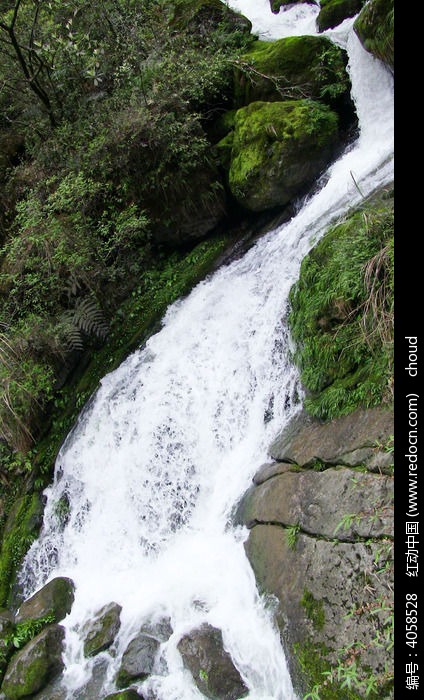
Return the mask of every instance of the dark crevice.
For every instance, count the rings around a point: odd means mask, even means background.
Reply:
[[[331,537],[319,534],[303,529],[296,525],[296,527],[299,527],[297,534],[300,535],[304,535],[313,539],[335,543],[346,544],[353,544],[362,543],[366,544],[372,542],[376,542],[384,540],[388,540],[393,541],[394,539],[393,535],[385,534],[370,536],[367,537],[356,535],[354,539],[341,539],[335,536]],[[258,525],[269,525],[277,527],[287,531],[295,525],[285,525],[277,521],[269,521],[253,520],[248,527],[251,530]]]

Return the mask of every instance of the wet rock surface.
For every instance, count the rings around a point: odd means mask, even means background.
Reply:
[[[84,653],[87,657],[96,655],[101,652],[109,648],[112,644],[120,628],[120,618],[121,606],[116,603],[110,603],[99,610],[95,618],[86,625],[83,631],[84,639]]]
[[[248,690],[241,677],[239,672],[234,665],[229,654],[225,651],[221,631],[208,624],[204,624],[199,628],[194,630],[184,636],[178,644],[178,648],[183,658],[184,666],[191,672],[194,681],[201,693],[214,700],[235,700],[244,697],[248,694]]]

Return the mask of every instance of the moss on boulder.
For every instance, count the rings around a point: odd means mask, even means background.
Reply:
[[[84,639],[84,656],[89,657],[94,656],[107,649],[111,646],[120,628],[120,614],[122,607],[116,603],[112,602],[99,610],[92,621],[88,622],[83,631]]]
[[[311,100],[297,100],[271,103],[255,102],[237,111],[229,174],[229,185],[232,193],[237,201],[246,208],[253,211],[261,211],[284,205],[311,183],[331,160],[338,144],[338,116],[327,107]]]
[[[348,95],[350,90],[350,81],[345,69],[347,61],[345,52],[325,37],[311,36],[296,36],[280,39],[272,42],[256,41],[250,49],[239,60],[241,68],[235,71],[235,100],[237,106],[244,106],[254,101],[262,100],[269,101],[309,97],[328,101]]]
[[[321,8],[317,20],[317,25],[320,32],[338,25],[347,18],[352,17],[358,13],[364,5],[365,0],[321,0]]]
[[[21,496],[14,504],[10,512],[4,529],[0,560],[0,605],[8,605],[10,601],[11,591],[16,572],[29,547],[35,539],[41,526],[43,510],[41,499],[38,493]]]
[[[17,700],[31,696],[46,686],[51,680],[59,675],[63,669],[62,652],[62,644],[64,637],[64,628],[58,625],[50,625],[39,634],[22,649],[13,656],[5,675],[1,689],[9,700]]]
[[[16,622],[19,623],[28,620],[38,620],[47,616],[51,617],[56,622],[60,622],[71,610],[74,599],[74,584],[71,579],[64,577],[56,577],[38,591],[30,598],[23,602],[16,616]]]
[[[393,71],[394,69],[394,0],[371,0],[363,9],[354,24],[354,29],[365,49],[376,57],[381,60]]]
[[[369,407],[391,399],[391,388],[393,339],[393,199],[383,193],[370,199],[340,223],[329,230],[302,262],[300,277],[291,294],[292,311],[290,317],[291,330],[297,346],[295,358],[301,370],[301,378],[308,392],[305,401],[305,408],[310,414],[323,419],[329,419],[349,413],[359,406]]]

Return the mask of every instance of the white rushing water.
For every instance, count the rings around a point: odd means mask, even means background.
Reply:
[[[27,556],[22,573],[28,594],[58,574],[72,577],[77,587],[73,610],[64,622],[66,628],[65,677],[69,699],[78,697],[78,690],[90,676],[93,661],[83,658],[78,630],[101,606],[114,600],[122,606],[120,636],[111,651],[103,654],[109,665],[104,690],[113,690],[113,678],[126,645],[145,621],[170,615],[174,633],[161,650],[169,671],[159,670],[141,687],[155,691],[161,700],[189,700],[202,697],[183,668],[176,646],[183,633],[206,621],[222,630],[225,644],[250,690],[249,700],[294,700],[294,694],[271,612],[257,593],[254,578],[244,552],[245,530],[231,526],[232,511],[260,465],[267,460],[267,446],[297,408],[298,377],[288,358],[290,344],[285,323],[289,290],[297,278],[302,258],[331,222],[362,198],[353,180],[365,195],[393,178],[393,89],[391,77],[382,65],[363,50],[352,31],[352,20],[328,35],[347,47],[353,92],[360,123],[360,139],[326,172],[321,189],[303,205],[296,217],[259,241],[244,257],[223,268],[196,287],[188,297],[169,308],[161,330],[117,369],[102,380],[100,389],[63,446],[57,461],[54,483],[46,492],[48,497],[42,534]],[[230,4],[252,18],[263,37],[315,31],[316,8],[305,6],[274,16],[269,10],[268,0],[235,0]],[[59,524],[58,504],[64,495],[69,502],[69,519],[64,527]],[[295,14],[301,24],[296,33]]]

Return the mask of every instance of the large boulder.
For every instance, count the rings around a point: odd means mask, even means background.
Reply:
[[[178,644],[178,649],[182,656],[184,665],[191,673],[194,681],[201,693],[212,700],[235,700],[244,697],[248,694],[248,690],[232,661],[231,656],[225,651],[221,631],[208,624],[204,624],[199,628],[184,635]]]
[[[74,599],[74,583],[70,578],[62,577],[57,577],[53,579],[31,597],[23,602],[16,616],[16,622],[19,623],[29,619],[38,620],[48,616],[52,618],[51,621],[58,622],[62,620],[71,610]]]
[[[319,464],[328,465],[365,466],[372,471],[389,471],[393,458],[391,450],[384,447],[390,446],[394,430],[394,420],[393,411],[386,407],[379,406],[371,409],[359,409],[348,415],[326,422],[319,421],[308,416],[303,412],[293,419],[274,440],[269,451],[272,458],[281,462],[295,463],[301,466],[313,467]]]
[[[256,41],[248,51],[240,57],[238,62],[240,66],[235,73],[235,96],[236,106],[244,106],[255,101],[280,101],[284,99],[296,99],[308,97],[328,101],[342,98],[349,99],[350,81],[346,70],[347,54],[325,37],[311,36],[292,36],[271,42]]]
[[[381,60],[394,72],[394,0],[371,0],[362,10],[355,22],[354,29],[365,49]]]
[[[347,18],[355,16],[361,9],[365,3],[366,0],[321,0],[321,8],[317,18],[317,25],[320,32],[338,25]]]
[[[116,680],[116,684],[118,688],[125,688],[135,681],[140,681],[145,679],[153,672],[155,661],[160,645],[160,641],[146,634],[140,634],[129,643],[124,653]]]
[[[63,627],[54,624],[47,627],[24,647],[14,655],[7,669],[1,688],[8,700],[19,700],[35,694],[61,673],[64,666],[62,659],[62,645],[65,632]]]
[[[96,613],[95,618],[87,623],[84,627],[82,631],[84,639],[84,653],[86,657],[94,656],[107,649],[111,646],[120,628],[120,614],[122,607],[118,604],[113,602],[106,605]]]
[[[229,172],[229,186],[234,197],[244,207],[252,211],[262,211],[285,205],[297,195],[304,191],[330,162],[336,151],[339,142],[338,135],[338,116],[326,106],[310,100],[290,101],[269,103],[263,102],[255,102],[244,108],[238,110],[235,117],[235,127],[231,153],[231,162]]]

